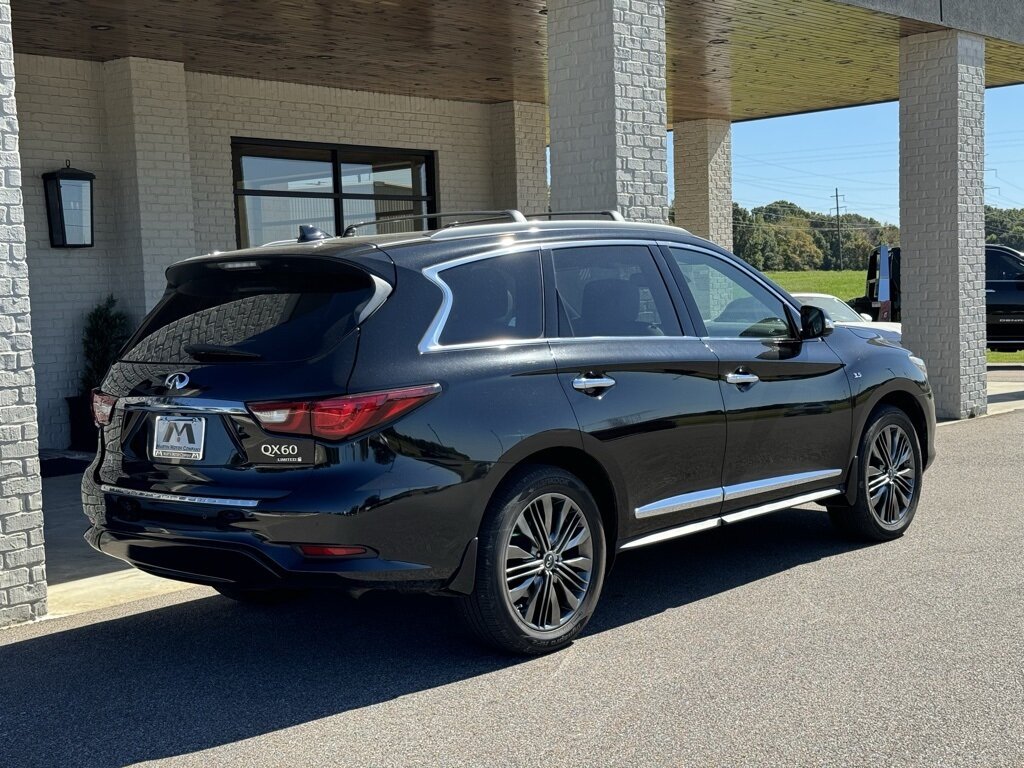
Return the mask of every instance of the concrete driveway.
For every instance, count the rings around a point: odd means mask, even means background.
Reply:
[[[623,556],[610,577],[601,606],[586,635],[565,652],[528,662],[482,651],[462,634],[448,600],[381,595],[354,602],[321,596],[273,609],[246,608],[198,589],[0,632],[0,766],[112,766],[151,761],[174,766],[327,765],[835,765],[1023,765],[1024,749],[1024,411],[939,428],[937,462],[928,474],[918,517],[907,536],[889,545],[859,547],[837,540],[822,513],[812,508],[785,512]]]

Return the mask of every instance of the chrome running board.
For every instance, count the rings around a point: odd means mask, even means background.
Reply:
[[[619,547],[619,551],[637,548],[684,536],[769,513],[786,509],[841,494],[841,488],[831,488],[817,491],[726,514],[708,519],[694,522],[646,535],[628,542]]]

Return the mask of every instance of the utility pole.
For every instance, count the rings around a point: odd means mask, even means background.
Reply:
[[[838,251],[840,270],[843,270],[843,255],[841,235],[840,197],[838,187],[835,191],[836,205],[836,227]]]

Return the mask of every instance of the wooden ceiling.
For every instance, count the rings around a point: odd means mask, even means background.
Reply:
[[[12,0],[15,52],[100,60],[134,56],[183,61],[191,71],[481,102],[546,100],[546,0],[245,0]],[[705,117],[741,120],[890,100],[898,93],[898,39],[936,27],[825,0],[669,0],[667,22],[670,118],[674,121]],[[1024,82],[1024,47],[989,41],[987,77],[990,86]]]

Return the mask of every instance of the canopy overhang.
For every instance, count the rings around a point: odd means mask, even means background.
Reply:
[[[489,103],[515,100],[544,103],[547,77],[546,0],[428,0],[412,3],[395,0],[349,0],[343,4],[316,0],[258,0],[242,4],[232,0],[141,0],[117,4],[104,0],[12,0],[15,52],[103,61],[128,56],[181,61],[189,71],[388,93]],[[1024,82],[1024,5],[1008,0],[794,0],[667,0],[668,97],[670,122],[708,117],[737,121],[894,100],[898,95],[899,38],[953,26],[988,37],[986,77],[990,87]]]

